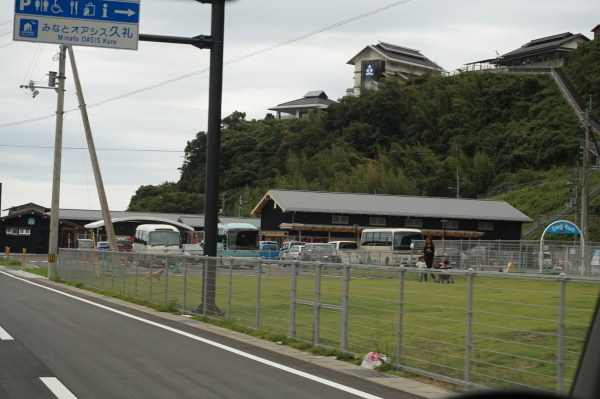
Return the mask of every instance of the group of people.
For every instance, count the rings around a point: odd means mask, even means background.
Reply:
[[[424,249],[422,255],[417,263],[417,268],[422,269],[433,269],[450,270],[450,265],[448,260],[444,255],[444,258],[438,258],[434,265],[435,247],[430,236],[426,238]],[[449,283],[449,274],[441,274],[437,275],[440,278],[435,278],[437,274],[430,273],[434,283]],[[427,282],[428,276],[428,272],[419,273],[419,282],[423,281]]]

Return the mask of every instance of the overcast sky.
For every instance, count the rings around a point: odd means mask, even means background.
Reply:
[[[353,66],[345,64],[367,45],[383,41],[419,50],[447,70],[458,68],[465,63],[493,57],[510,51],[533,39],[569,31],[592,36],[590,30],[600,22],[595,0],[572,0],[568,3],[556,0],[412,0],[381,12],[256,56],[224,67],[223,117],[236,110],[247,112],[247,119],[263,118],[269,107],[299,98],[310,90],[325,90],[331,99],[338,100],[353,83]],[[200,73],[154,89],[88,109],[110,208],[124,211],[138,186],[178,180],[185,145],[197,132],[207,130],[208,73]],[[3,125],[55,114],[57,93],[45,89],[35,98],[18,86],[32,80],[45,84],[48,71],[58,71],[58,62],[52,60],[58,52],[58,45],[12,42],[14,0],[0,0],[0,181],[3,185],[1,209],[31,202],[50,207],[55,118],[9,126]],[[397,2],[393,0],[240,0],[227,5],[226,18],[225,61],[230,60]],[[140,42],[137,51],[82,47],[74,48],[86,103],[92,104],[205,69],[209,66],[209,51],[183,45]],[[210,7],[191,0],[142,0],[140,15],[140,33],[190,37],[210,33]],[[100,209],[87,149],[64,149],[63,154],[60,207],[74,209]],[[86,147],[80,112],[68,112],[64,124],[63,147]],[[68,62],[65,110],[77,109],[73,80]],[[116,150],[157,150],[170,152]]]

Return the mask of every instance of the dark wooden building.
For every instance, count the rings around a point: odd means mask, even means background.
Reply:
[[[253,210],[253,214],[260,215],[262,231],[266,239],[277,239],[300,240],[312,242],[325,242],[339,240],[357,241],[363,229],[380,227],[411,228],[420,229],[423,233],[438,239],[445,235],[446,239],[520,240],[522,224],[533,221],[528,217],[504,201],[429,197],[341,193],[283,190],[270,190]]]

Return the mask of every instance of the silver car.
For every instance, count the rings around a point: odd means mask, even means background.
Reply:
[[[292,264],[293,261],[300,260],[304,246],[304,244],[300,245],[295,245],[288,249],[284,254],[282,259],[284,262],[283,261],[283,266],[287,266]]]
[[[193,256],[204,256],[203,246],[200,244],[183,244],[182,247],[182,252],[184,255]]]

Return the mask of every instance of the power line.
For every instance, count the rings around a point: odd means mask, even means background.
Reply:
[[[386,10],[411,1],[412,0],[401,0],[367,12],[314,31],[280,43],[236,58],[225,62],[224,65],[232,64],[243,60],[278,48],[307,38],[318,34],[366,17]],[[88,109],[110,102],[118,100],[137,94],[157,88],[189,77],[208,72],[211,68],[206,68],[143,88],[92,104],[87,105]],[[56,114],[49,115],[11,123],[0,124],[0,128],[38,121],[51,118]],[[64,111],[66,113],[78,110],[76,109]]]
[[[0,23],[0,27],[1,26],[8,23],[13,21],[14,20],[9,20],[7,21],[6,21],[2,23]]]
[[[175,153],[183,153],[186,151],[176,150],[163,150],[141,149],[96,149],[96,151],[112,151],[135,152],[154,152]],[[21,148],[27,148],[48,149],[54,149],[54,146],[36,146],[4,145],[0,144],[0,147]],[[88,147],[62,147],[63,149],[74,150],[88,150]]]

